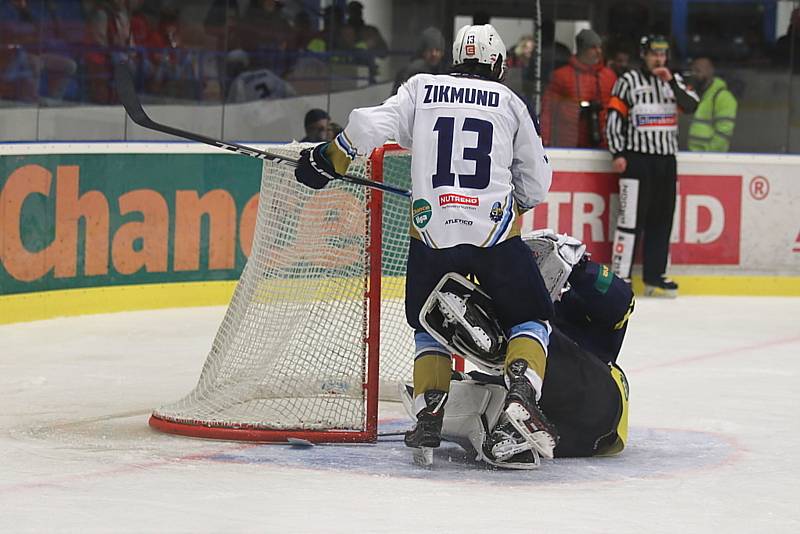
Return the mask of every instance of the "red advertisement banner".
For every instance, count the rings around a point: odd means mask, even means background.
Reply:
[[[695,265],[737,265],[740,258],[742,176],[682,175],[679,177],[678,196],[672,233],[671,260],[672,264]],[[611,243],[616,222],[613,218],[618,207],[618,183],[616,174],[597,172],[554,172],[553,182],[545,203],[535,209],[532,217],[527,214],[523,221],[523,231],[548,227],[562,233],[568,233],[585,242],[594,259],[608,264],[611,258]]]

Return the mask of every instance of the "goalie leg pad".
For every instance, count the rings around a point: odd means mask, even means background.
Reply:
[[[515,430],[505,418],[503,411],[505,405],[506,389],[501,385],[480,383],[469,380],[458,380],[451,383],[441,434],[442,438],[459,445],[476,459],[504,469],[534,469],[540,464],[539,456],[532,448],[529,442]],[[416,417],[412,387],[405,385],[400,388],[401,400],[407,412],[412,418]],[[490,433],[486,429],[494,429]]]

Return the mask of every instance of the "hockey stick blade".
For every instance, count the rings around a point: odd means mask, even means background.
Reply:
[[[114,77],[118,96],[126,112],[133,122],[145,128],[213,146],[239,154],[293,167],[297,167],[297,160],[246,146],[214,139],[200,134],[179,129],[153,121],[145,112],[138,97],[131,72],[126,63],[121,62],[114,65]],[[372,188],[410,198],[410,192],[404,189],[359,177],[348,175],[340,175],[340,179],[347,182]]]

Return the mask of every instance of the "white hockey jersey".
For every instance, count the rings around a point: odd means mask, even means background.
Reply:
[[[379,106],[352,110],[342,139],[337,140],[352,156],[355,152],[367,154],[390,138],[412,152],[412,236],[420,238],[431,248],[446,248],[462,244],[489,247],[519,233],[519,215],[542,202],[551,184],[552,170],[531,116],[522,100],[511,90],[498,82],[458,75],[417,74],[401,86],[398,93]]]

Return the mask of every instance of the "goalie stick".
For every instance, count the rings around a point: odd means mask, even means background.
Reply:
[[[176,128],[153,121],[145,112],[136,93],[133,78],[126,63],[121,62],[114,65],[114,77],[119,98],[128,115],[133,122],[145,128],[213,146],[239,154],[288,166],[293,168],[297,166],[298,160],[238,144],[219,140]],[[371,180],[350,175],[339,175],[339,179],[352,184],[360,185],[403,196],[409,198],[411,193],[407,190]]]

